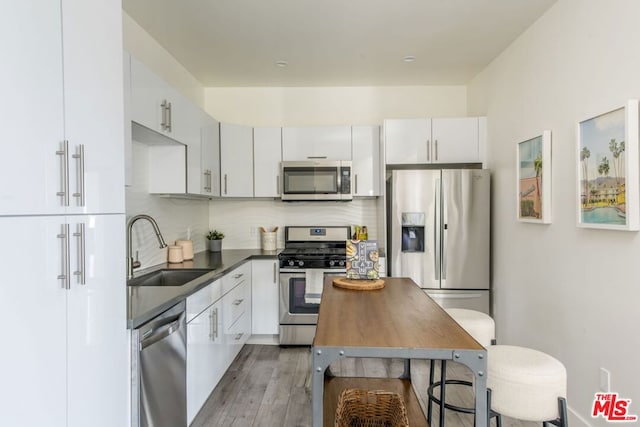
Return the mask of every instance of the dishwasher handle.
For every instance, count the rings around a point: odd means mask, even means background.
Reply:
[[[184,319],[184,313],[180,313],[180,314],[161,320],[150,329],[144,333],[140,342],[140,350],[142,350],[149,346],[150,346],[176,332],[180,329],[180,324]]]

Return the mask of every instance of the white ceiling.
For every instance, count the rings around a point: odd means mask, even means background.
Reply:
[[[414,85],[464,85],[487,65],[551,6],[555,0],[123,0],[123,9],[136,21],[205,86],[369,86]],[[405,56],[415,56],[415,62],[403,62]],[[287,61],[288,67],[278,67],[275,61]]]

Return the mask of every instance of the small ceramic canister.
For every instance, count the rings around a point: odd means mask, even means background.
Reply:
[[[176,240],[174,245],[182,247],[183,255],[184,260],[192,260],[194,257],[193,244],[192,240]]]
[[[182,263],[184,259],[183,254],[183,250],[181,246],[169,246],[168,249],[168,262],[171,263]]]

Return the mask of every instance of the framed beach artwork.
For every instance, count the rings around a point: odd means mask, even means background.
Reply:
[[[577,223],[578,227],[635,231],[639,230],[639,188],[638,157],[639,119],[638,100],[630,100],[625,106],[580,122],[578,126],[577,157]]]
[[[547,224],[551,223],[551,131],[547,130],[540,135],[522,142],[518,143],[517,154],[517,204],[518,220],[524,222]]]

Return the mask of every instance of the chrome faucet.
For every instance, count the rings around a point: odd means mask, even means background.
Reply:
[[[133,276],[133,270],[140,267],[141,263],[136,258],[135,262],[132,255],[132,227],[135,222],[140,219],[146,219],[152,224],[161,249],[167,247],[166,243],[155,220],[150,216],[145,214],[141,214],[132,217],[128,222],[127,229],[127,276],[130,280]]]

